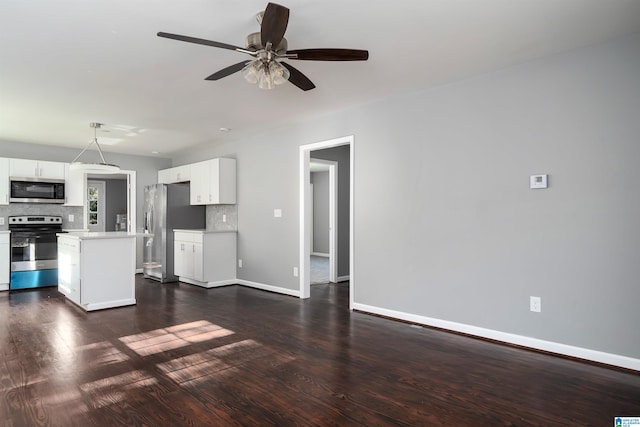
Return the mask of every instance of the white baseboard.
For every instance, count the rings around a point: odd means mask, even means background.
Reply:
[[[310,254],[313,256],[325,257],[328,258],[331,256],[327,253],[313,252]]]
[[[361,311],[430,326],[490,339],[544,351],[578,358],[634,370],[640,372],[640,359],[614,354],[558,343],[474,326],[465,324],[386,309],[354,302],[353,309]]]
[[[245,286],[262,290],[298,297],[300,296],[300,291],[286,288],[278,287],[270,285],[249,281],[240,279],[236,279],[235,283]]]
[[[339,276],[337,277],[337,281],[338,283],[341,282],[349,281],[350,279],[350,275],[345,275],[347,276]]]
[[[136,298],[127,298],[127,299],[108,301],[97,303],[90,303],[79,306],[86,311],[90,311],[106,309],[110,308],[121,307],[131,305],[136,305]]]
[[[205,288],[211,288],[231,285],[239,283],[236,279],[232,279],[220,281],[212,282],[203,282],[182,277],[180,277],[179,280],[181,282]]]

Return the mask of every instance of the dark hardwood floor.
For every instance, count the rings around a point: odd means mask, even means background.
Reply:
[[[160,284],[137,276],[137,306],[85,313],[64,300],[54,288],[14,293],[0,293],[0,426],[208,426],[247,425],[476,426],[610,426],[615,416],[640,416],[640,375],[565,359],[348,311],[348,285],[314,285],[309,301],[236,286],[207,290],[183,284]]]

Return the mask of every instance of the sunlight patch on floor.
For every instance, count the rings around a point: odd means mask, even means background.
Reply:
[[[136,370],[119,375],[101,379],[81,385],[80,390],[90,396],[92,404],[97,408],[107,406],[122,401],[126,396],[127,391],[157,384],[158,380],[146,372],[141,370]]]
[[[121,337],[120,341],[127,345],[131,349],[141,356],[146,356],[163,352],[170,350],[187,346],[191,344],[212,340],[234,334],[234,332],[211,323],[203,320],[154,330],[139,334]]]
[[[211,379],[219,379],[222,375],[226,376],[237,370],[237,365],[258,357],[262,357],[263,353],[257,350],[263,346],[254,340],[243,340],[202,352],[178,358],[157,365],[159,369],[176,383],[183,386],[193,386]]]
[[[128,360],[128,356],[117,349],[109,341],[101,341],[103,342],[94,343],[81,346],[76,348],[77,352],[82,353],[82,357],[88,361],[87,364],[92,368],[103,366]]]

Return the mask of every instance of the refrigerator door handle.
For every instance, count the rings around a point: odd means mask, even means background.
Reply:
[[[152,224],[153,226],[152,217],[152,211],[146,211],[144,214],[144,232],[147,233],[151,233],[152,231]]]

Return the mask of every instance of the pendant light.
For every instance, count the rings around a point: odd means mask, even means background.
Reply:
[[[80,153],[70,164],[70,170],[82,171],[86,173],[97,173],[108,174],[117,173],[120,171],[120,167],[116,165],[106,163],[105,159],[97,139],[97,129],[101,127],[102,123],[95,123],[90,123],[90,127],[94,129],[94,138]],[[93,143],[97,147],[102,163],[95,163],[81,162],[77,161]]]

